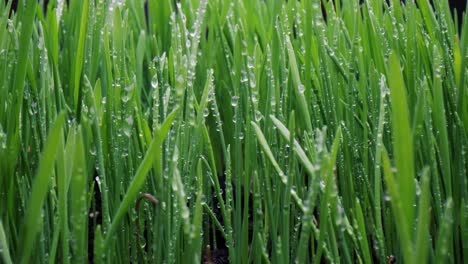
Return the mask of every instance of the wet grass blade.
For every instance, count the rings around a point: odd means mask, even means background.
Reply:
[[[311,124],[309,111],[307,105],[306,99],[304,95],[304,91],[305,87],[302,83],[300,78],[298,66],[295,55],[294,50],[289,37],[286,37],[286,45],[290,62],[290,68],[291,66],[295,94],[298,101],[299,106],[300,110],[300,114],[305,122],[305,127],[307,131],[312,131],[312,124]]]
[[[413,261],[413,251],[412,242],[411,229],[406,220],[404,213],[403,202],[400,195],[394,173],[392,171],[390,160],[386,151],[382,152],[383,165],[383,169],[386,183],[390,198],[392,209],[393,214],[395,219],[395,223],[399,237],[400,237],[401,249],[403,253],[403,259],[406,261]]]
[[[416,251],[414,261],[421,261],[421,263],[425,263],[429,257],[430,241],[430,215],[431,211],[430,204],[430,180],[429,169],[427,168],[422,172],[421,181],[421,193],[419,201],[418,215],[418,219],[416,235],[415,248]]]
[[[298,141],[294,140],[294,150],[300,161],[302,162],[306,169],[309,174],[309,175],[313,176],[315,173],[316,169],[307,156],[305,152],[301,146]],[[288,129],[280,121],[273,116],[270,116],[275,125],[279,130],[283,137],[288,141],[290,137],[290,133]]]
[[[441,227],[437,235],[437,239],[435,255],[435,262],[442,263],[450,260],[453,255],[453,250],[452,246],[448,242],[452,237],[451,231],[453,223],[453,203],[451,199],[449,199],[446,204],[444,213],[442,219]]]
[[[266,155],[270,160],[270,161],[277,172],[283,183],[286,184],[287,182],[287,178],[286,176],[279,166],[264,136],[260,128],[252,120],[252,123],[251,123],[254,128],[257,135],[258,140]]]
[[[468,118],[466,90],[468,28],[467,15],[458,38],[448,1],[413,0],[402,3],[398,0],[294,1],[149,0],[145,1],[50,1],[46,14],[41,4],[47,1],[21,0],[13,11],[13,0],[0,4],[0,201],[0,261],[27,263],[109,262],[138,263],[217,262],[219,254],[233,263],[393,262],[391,255],[399,262],[462,262],[467,256],[468,193],[467,188]],[[158,207],[141,206],[139,212],[132,210],[140,191],[158,199]],[[209,244],[212,255],[204,250]],[[142,236],[135,236],[138,226]]]
[[[108,250],[112,243],[117,229],[121,223],[122,219],[129,209],[133,201],[135,201],[139,191],[144,183],[145,179],[155,160],[160,158],[160,151],[161,145],[168,133],[172,123],[178,111],[176,109],[170,114],[162,125],[160,130],[155,135],[147,150],[146,154],[137,171],[134,178],[130,184],[126,193],[112,221],[111,225],[104,241],[104,246],[105,250]]]
[[[35,241],[40,231],[41,224],[40,221],[44,202],[49,188],[50,180],[54,170],[54,165],[58,151],[59,142],[58,138],[62,137],[62,130],[65,119],[65,113],[62,112],[57,118],[54,126],[51,130],[44,148],[36,177],[32,186],[31,194],[29,200],[25,219],[22,228],[21,242],[22,240],[24,242],[20,245],[21,257],[21,263],[26,263],[30,261],[31,252]]]
[[[5,264],[11,264],[13,263],[9,252],[9,248],[7,240],[1,219],[0,221],[0,252],[2,256],[3,260]]]
[[[84,56],[85,42],[85,38],[88,18],[89,0],[84,0],[82,4],[82,8],[79,31],[77,47],[75,64],[73,70],[73,76],[72,80],[73,84],[71,87],[73,87],[74,95],[74,104],[78,118],[81,114],[81,101],[80,103],[81,95],[82,90],[80,85],[83,66],[84,62],[83,60]]]
[[[395,186],[401,200],[402,217],[406,223],[408,229],[402,231],[410,233],[411,227],[414,220],[414,210],[413,206],[415,199],[415,180],[413,143],[410,125],[410,116],[408,106],[405,84],[401,70],[398,56],[394,51],[390,55],[387,67],[389,77],[388,81],[390,92],[390,99],[392,108],[391,112],[392,122],[392,129],[393,147],[394,151],[397,181]]]
[[[26,69],[28,61],[28,56],[34,24],[34,16],[37,4],[36,0],[26,1],[25,12],[22,17],[22,28],[19,43],[19,48],[22,52],[18,54],[16,65],[13,85],[15,93],[14,99],[12,103],[13,111],[10,115],[7,130],[7,137],[9,141],[9,163],[12,169],[15,165],[19,149],[19,134],[20,114],[22,110],[23,96],[26,73]]]
[[[71,237],[75,243],[72,243],[73,255],[73,261],[82,262],[87,261],[88,249],[87,245],[88,245],[86,229],[89,209],[87,196],[88,192],[88,188],[87,184],[88,180],[83,141],[82,130],[79,126],[74,132],[76,135],[75,149],[74,150],[73,157],[74,163],[70,181],[71,190],[70,191],[70,208]]]

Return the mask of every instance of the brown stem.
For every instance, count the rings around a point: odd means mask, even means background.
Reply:
[[[207,245],[206,248],[205,254],[205,258],[203,263],[206,264],[212,264],[213,262],[212,260],[211,249],[210,245]]]
[[[137,251],[137,259],[138,257],[138,253],[140,249],[140,241],[139,222],[139,216],[140,202],[144,199],[154,204],[154,205],[158,205],[159,203],[159,201],[152,195],[148,193],[140,193],[140,195],[136,202],[136,211],[137,215],[136,220],[136,231]]]

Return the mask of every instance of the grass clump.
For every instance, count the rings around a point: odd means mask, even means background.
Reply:
[[[243,263],[402,262],[463,263],[468,257],[467,129],[468,125],[467,75],[468,29],[464,17],[453,18],[447,1],[405,1],[282,1],[165,0],[159,1],[50,1],[45,9],[35,0],[23,0],[12,13],[11,2],[0,4],[0,254],[3,263],[148,262],[152,263],[219,262]],[[461,29],[454,21],[464,21]]]

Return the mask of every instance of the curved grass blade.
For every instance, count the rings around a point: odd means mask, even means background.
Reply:
[[[312,131],[312,124],[310,118],[310,114],[307,106],[307,102],[303,92],[299,90],[305,89],[304,84],[301,83],[298,66],[294,52],[294,49],[292,45],[289,37],[287,36],[285,40],[291,67],[293,80],[295,87],[294,91],[296,96],[298,100],[299,105],[300,113],[305,123],[306,129],[308,131]]]
[[[252,121],[251,123],[254,128],[258,138],[259,142],[265,153],[270,160],[273,166],[279,175],[283,183],[286,184],[288,181],[286,176],[279,166],[266,140],[264,135],[261,130],[256,123]]]
[[[21,254],[19,255],[21,259],[21,263],[28,263],[36,236],[39,233],[41,225],[37,223],[41,218],[40,216],[44,201],[46,197],[51,176],[53,172],[59,144],[60,140],[56,140],[62,136],[62,129],[65,119],[65,113],[61,112],[57,118],[54,126],[50,132],[43,152],[42,153],[38,171],[32,187],[31,195],[28,203],[28,207],[25,218],[25,221],[22,227],[21,244],[19,245]]]
[[[139,167],[122,201],[112,222],[104,242],[104,250],[108,250],[115,233],[122,219],[137,196],[139,191],[143,184],[149,171],[151,168],[154,161],[160,159],[160,151],[161,145],[168,133],[172,123],[178,111],[177,107],[167,118],[155,135],[142,162]]]
[[[315,174],[316,168],[310,161],[305,152],[297,140],[294,140],[294,150],[298,156],[299,160],[301,161],[309,175],[312,176]],[[290,140],[290,133],[289,131],[284,124],[275,117],[271,114],[270,117],[282,135],[285,139],[286,140]]]

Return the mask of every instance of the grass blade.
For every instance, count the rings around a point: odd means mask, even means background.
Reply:
[[[8,244],[7,239],[5,235],[5,233],[2,222],[0,220],[0,250],[3,260],[5,264],[12,264],[11,256],[10,256]]]
[[[430,229],[429,231],[430,223],[430,189],[429,170],[426,168],[422,173],[422,184],[421,182],[422,188],[419,203],[418,218],[415,249],[416,250],[415,255],[414,261],[421,261],[421,263],[426,263],[428,256],[430,245]]]
[[[309,174],[309,175],[313,176],[315,173],[316,169],[307,156],[305,152],[301,146],[298,141],[294,140],[294,150],[300,161],[302,162],[306,169]],[[288,129],[281,122],[273,116],[270,116],[270,117],[282,135],[287,141],[290,137],[290,133]]]
[[[390,91],[390,95],[392,110],[392,121],[393,145],[395,160],[395,164],[397,171],[397,178],[396,187],[400,197],[402,210],[402,216],[406,224],[409,229],[403,231],[410,233],[411,227],[414,222],[414,210],[413,206],[415,198],[414,156],[412,136],[410,128],[410,117],[407,100],[405,85],[400,66],[399,59],[396,53],[391,52],[388,63],[388,73],[390,77],[388,80]]]
[[[279,175],[279,176],[284,184],[287,184],[288,181],[286,176],[279,166],[265,138],[260,128],[252,121],[251,123],[254,128],[257,135],[257,137],[261,146],[275,169]]]
[[[105,250],[108,250],[113,240],[118,227],[122,219],[130,207],[132,202],[136,199],[138,192],[141,188],[152,165],[155,160],[160,159],[160,151],[161,145],[164,140],[177,113],[177,109],[170,114],[162,125],[161,128],[150,144],[145,156],[138,169],[133,180],[130,185],[118,209],[107,234],[104,243]]]
[[[59,142],[58,138],[62,136],[62,129],[65,119],[65,113],[62,112],[57,118],[53,127],[50,132],[43,151],[36,178],[32,187],[31,195],[29,199],[28,208],[22,230],[21,241],[24,241],[21,245],[21,263],[26,263],[30,261],[31,252],[36,238],[41,229],[40,230],[41,225],[37,221],[41,219],[41,211],[47,194],[50,181],[54,169],[54,165],[58,151]]]

